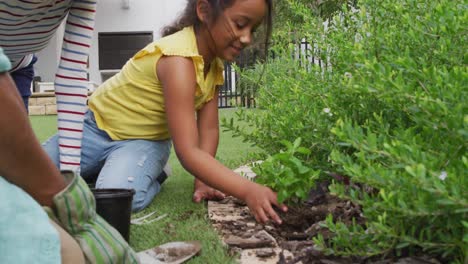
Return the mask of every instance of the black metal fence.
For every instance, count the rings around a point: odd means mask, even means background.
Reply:
[[[292,58],[299,62],[299,66],[307,70],[307,71],[311,71],[312,67],[317,66],[323,70],[327,70],[330,65],[324,61],[322,58],[320,49],[313,43],[308,42],[306,39],[302,39],[296,47],[295,51],[292,53]]]
[[[218,108],[227,108],[239,106],[244,107],[256,107],[255,99],[253,94],[242,92],[239,86],[239,74],[234,69],[230,63],[225,63],[224,77],[225,81],[219,91]],[[313,65],[317,65],[321,67],[325,66],[320,58],[320,55],[314,46],[314,45],[304,39],[300,41],[292,55],[292,58],[298,61],[300,66],[308,70],[310,70]],[[242,53],[237,60],[237,63],[244,66],[256,62],[257,54],[250,54]],[[275,57],[273,53],[271,57]]]
[[[220,88],[219,93],[218,108],[227,108],[240,106],[241,107],[255,107],[255,101],[252,95],[249,94],[242,90],[240,86],[240,77],[239,73],[235,70],[232,63],[228,63],[226,62],[224,66],[225,67],[224,76],[225,81],[222,87]],[[240,69],[252,66],[256,63],[258,55],[257,53],[254,53],[248,50],[244,50],[240,55],[235,62]]]
[[[234,71],[230,63],[225,63],[224,68],[224,82],[223,86],[219,89],[218,106],[220,108],[224,108],[235,107],[242,96],[237,86],[237,79],[238,74]]]

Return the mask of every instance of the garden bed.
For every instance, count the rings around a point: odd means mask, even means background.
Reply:
[[[271,223],[264,225],[258,224],[250,213],[248,207],[241,201],[233,197],[229,197],[221,201],[210,201],[207,206],[210,219],[215,227],[219,232],[224,242],[229,248],[230,254],[239,255],[239,263],[325,263],[329,264],[352,263],[373,263],[377,264],[397,263],[401,264],[418,263],[441,263],[427,256],[414,257],[407,256],[401,257],[389,256],[372,259],[361,257],[345,258],[330,256],[326,256],[314,248],[313,237],[320,234],[326,239],[330,236],[329,231],[320,225],[330,213],[334,218],[346,223],[351,223],[353,220],[361,224],[365,223],[359,207],[349,201],[341,199],[326,192],[327,184],[323,183],[316,189],[310,192],[309,199],[299,207],[290,207],[287,213],[278,212],[283,220],[283,224],[275,225]],[[251,171],[245,172],[249,167],[242,166],[243,174],[253,175]]]

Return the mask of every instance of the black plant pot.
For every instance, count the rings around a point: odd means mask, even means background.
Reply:
[[[91,189],[95,197],[96,203],[96,210],[98,214],[102,217],[120,233],[124,239],[128,242],[129,238],[132,202],[133,196],[135,192],[133,189]]]

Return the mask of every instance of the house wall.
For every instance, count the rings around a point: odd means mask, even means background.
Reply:
[[[90,81],[95,83],[100,84],[102,80],[98,67],[99,58],[98,49],[98,32],[137,31],[152,31],[155,39],[160,38],[160,31],[162,28],[176,19],[185,6],[187,0],[128,0],[129,8],[125,9],[122,4],[125,0],[98,0],[94,34],[93,35],[93,43],[90,54]],[[63,34],[63,26],[52,39],[47,48],[37,54],[39,59],[35,66],[36,74],[40,76],[44,82],[52,82],[58,65]]]

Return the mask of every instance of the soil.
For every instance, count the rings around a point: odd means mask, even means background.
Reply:
[[[347,200],[343,200],[326,192],[327,182],[323,184],[310,192],[309,199],[298,207],[289,207],[288,213],[278,212],[284,222],[280,225],[271,224],[263,225],[258,224],[250,214],[248,209],[244,203],[232,197],[228,197],[222,201],[209,203],[209,214],[214,226],[219,230],[224,241],[229,246],[231,254],[238,254],[241,263],[278,263],[283,264],[300,263],[323,264],[342,264],[357,263],[388,264],[392,263],[405,264],[413,263],[417,264],[432,263],[441,263],[436,260],[427,256],[413,257],[399,257],[389,256],[377,259],[368,259],[356,257],[350,258],[344,258],[328,256],[314,249],[311,238],[320,233],[325,239],[330,237],[328,230],[320,226],[330,212],[334,218],[346,223],[351,223],[354,219],[359,224],[364,224],[365,220],[362,216],[360,207]]]
[[[176,242],[171,242],[137,253],[141,264],[149,263],[166,264],[180,264],[186,261],[199,253],[201,249],[201,243],[198,241],[178,241]]]

